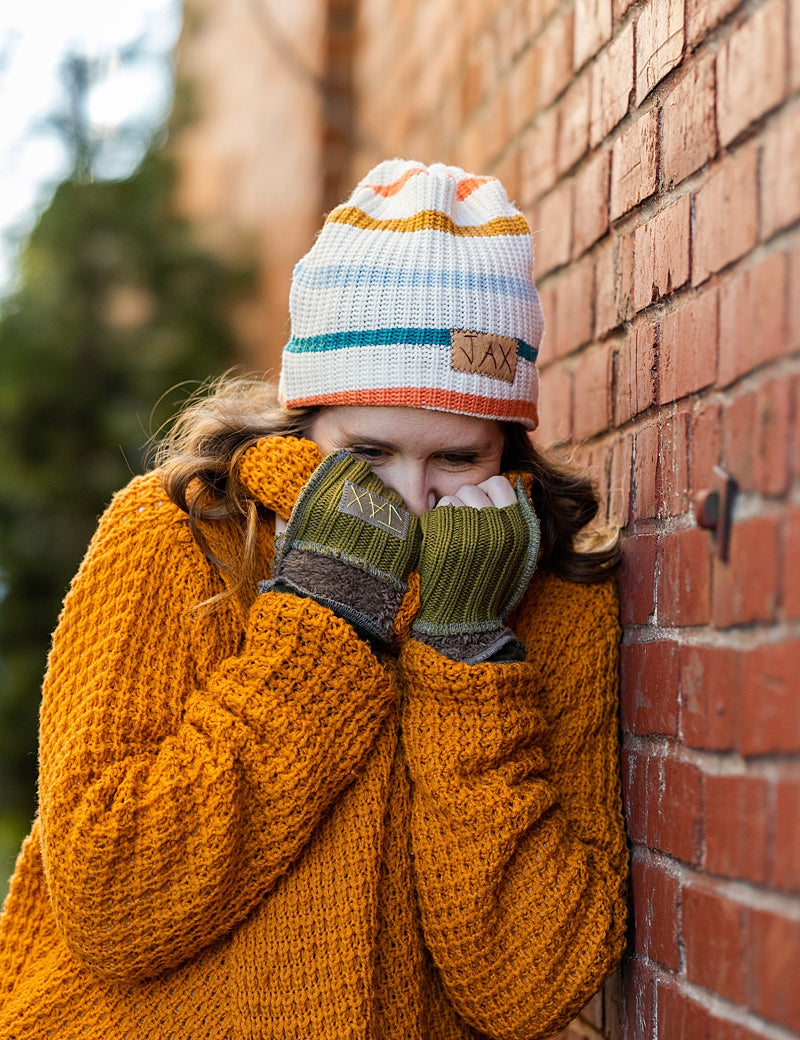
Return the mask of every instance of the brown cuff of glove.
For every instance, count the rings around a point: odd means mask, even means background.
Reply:
[[[452,635],[431,635],[414,632],[415,638],[451,660],[466,664],[518,662],[524,660],[525,649],[511,629],[505,628],[488,632],[468,633]]]
[[[380,648],[385,648],[392,640],[394,633],[394,622],[405,592],[390,588],[383,582],[363,570],[334,558],[291,549],[282,562],[279,574],[272,583],[265,583],[270,587],[280,586],[312,598],[330,609],[353,626],[361,637]]]

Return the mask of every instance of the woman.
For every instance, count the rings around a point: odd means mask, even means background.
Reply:
[[[526,436],[537,424],[536,354],[542,330],[528,228],[496,180],[395,159],[376,168],[328,218],[313,248],[295,270],[291,295],[292,335],[284,354],[278,407],[263,383],[234,380],[191,405],[162,447],[157,471],[135,480],[111,502],[67,598],[50,654],[41,714],[40,813],[18,863],[0,930],[0,1037],[386,1038],[546,1037],[565,1025],[614,968],[624,944],[626,858],[617,770],[617,606],[611,573],[618,547],[581,553],[575,540],[598,508],[589,484],[541,459]]]

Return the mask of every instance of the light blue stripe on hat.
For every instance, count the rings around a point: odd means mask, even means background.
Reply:
[[[538,299],[535,287],[529,280],[471,270],[409,269],[363,265],[351,266],[340,264],[321,267],[299,264],[294,274],[294,283],[313,290],[359,286],[406,288],[439,288],[480,292],[486,292],[528,300]]]
[[[425,344],[449,348],[451,344],[451,329],[413,328],[405,328],[400,327],[368,330],[355,330],[305,337],[292,337],[285,346],[286,353],[310,353],[331,351],[348,347],[357,347],[386,346],[394,344]],[[520,358],[535,364],[538,351],[524,341],[517,338]]]

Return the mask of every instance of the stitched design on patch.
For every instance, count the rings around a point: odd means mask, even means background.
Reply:
[[[377,493],[361,487],[346,480],[338,508],[339,512],[354,516],[375,527],[402,540],[406,539],[409,526],[409,513],[405,510]]]
[[[482,375],[513,383],[516,372],[518,349],[518,343],[515,338],[500,335],[462,330],[451,330],[451,368],[455,371]]]

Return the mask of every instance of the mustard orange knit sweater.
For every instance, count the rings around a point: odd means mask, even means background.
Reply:
[[[271,591],[245,604],[233,598],[207,613],[192,608],[224,589],[222,578],[196,547],[183,514],[167,500],[156,473],[135,480],[116,496],[103,518],[65,603],[51,651],[41,713],[40,813],[21,854],[0,925],[0,1039],[262,1040],[266,1038],[426,1040],[547,1037],[566,1023],[615,967],[624,943],[626,856],[617,765],[617,605],[613,585],[578,586],[538,572],[513,622],[529,653],[525,663],[462,665],[407,637],[415,602],[409,596],[400,622],[397,658],[378,659],[347,624],[313,601]],[[307,444],[290,455],[270,439],[249,451],[242,472],[260,501],[284,515],[317,460]],[[271,524],[265,523],[258,554],[266,575],[272,551]],[[208,534],[219,549],[233,533],[220,522]]]

